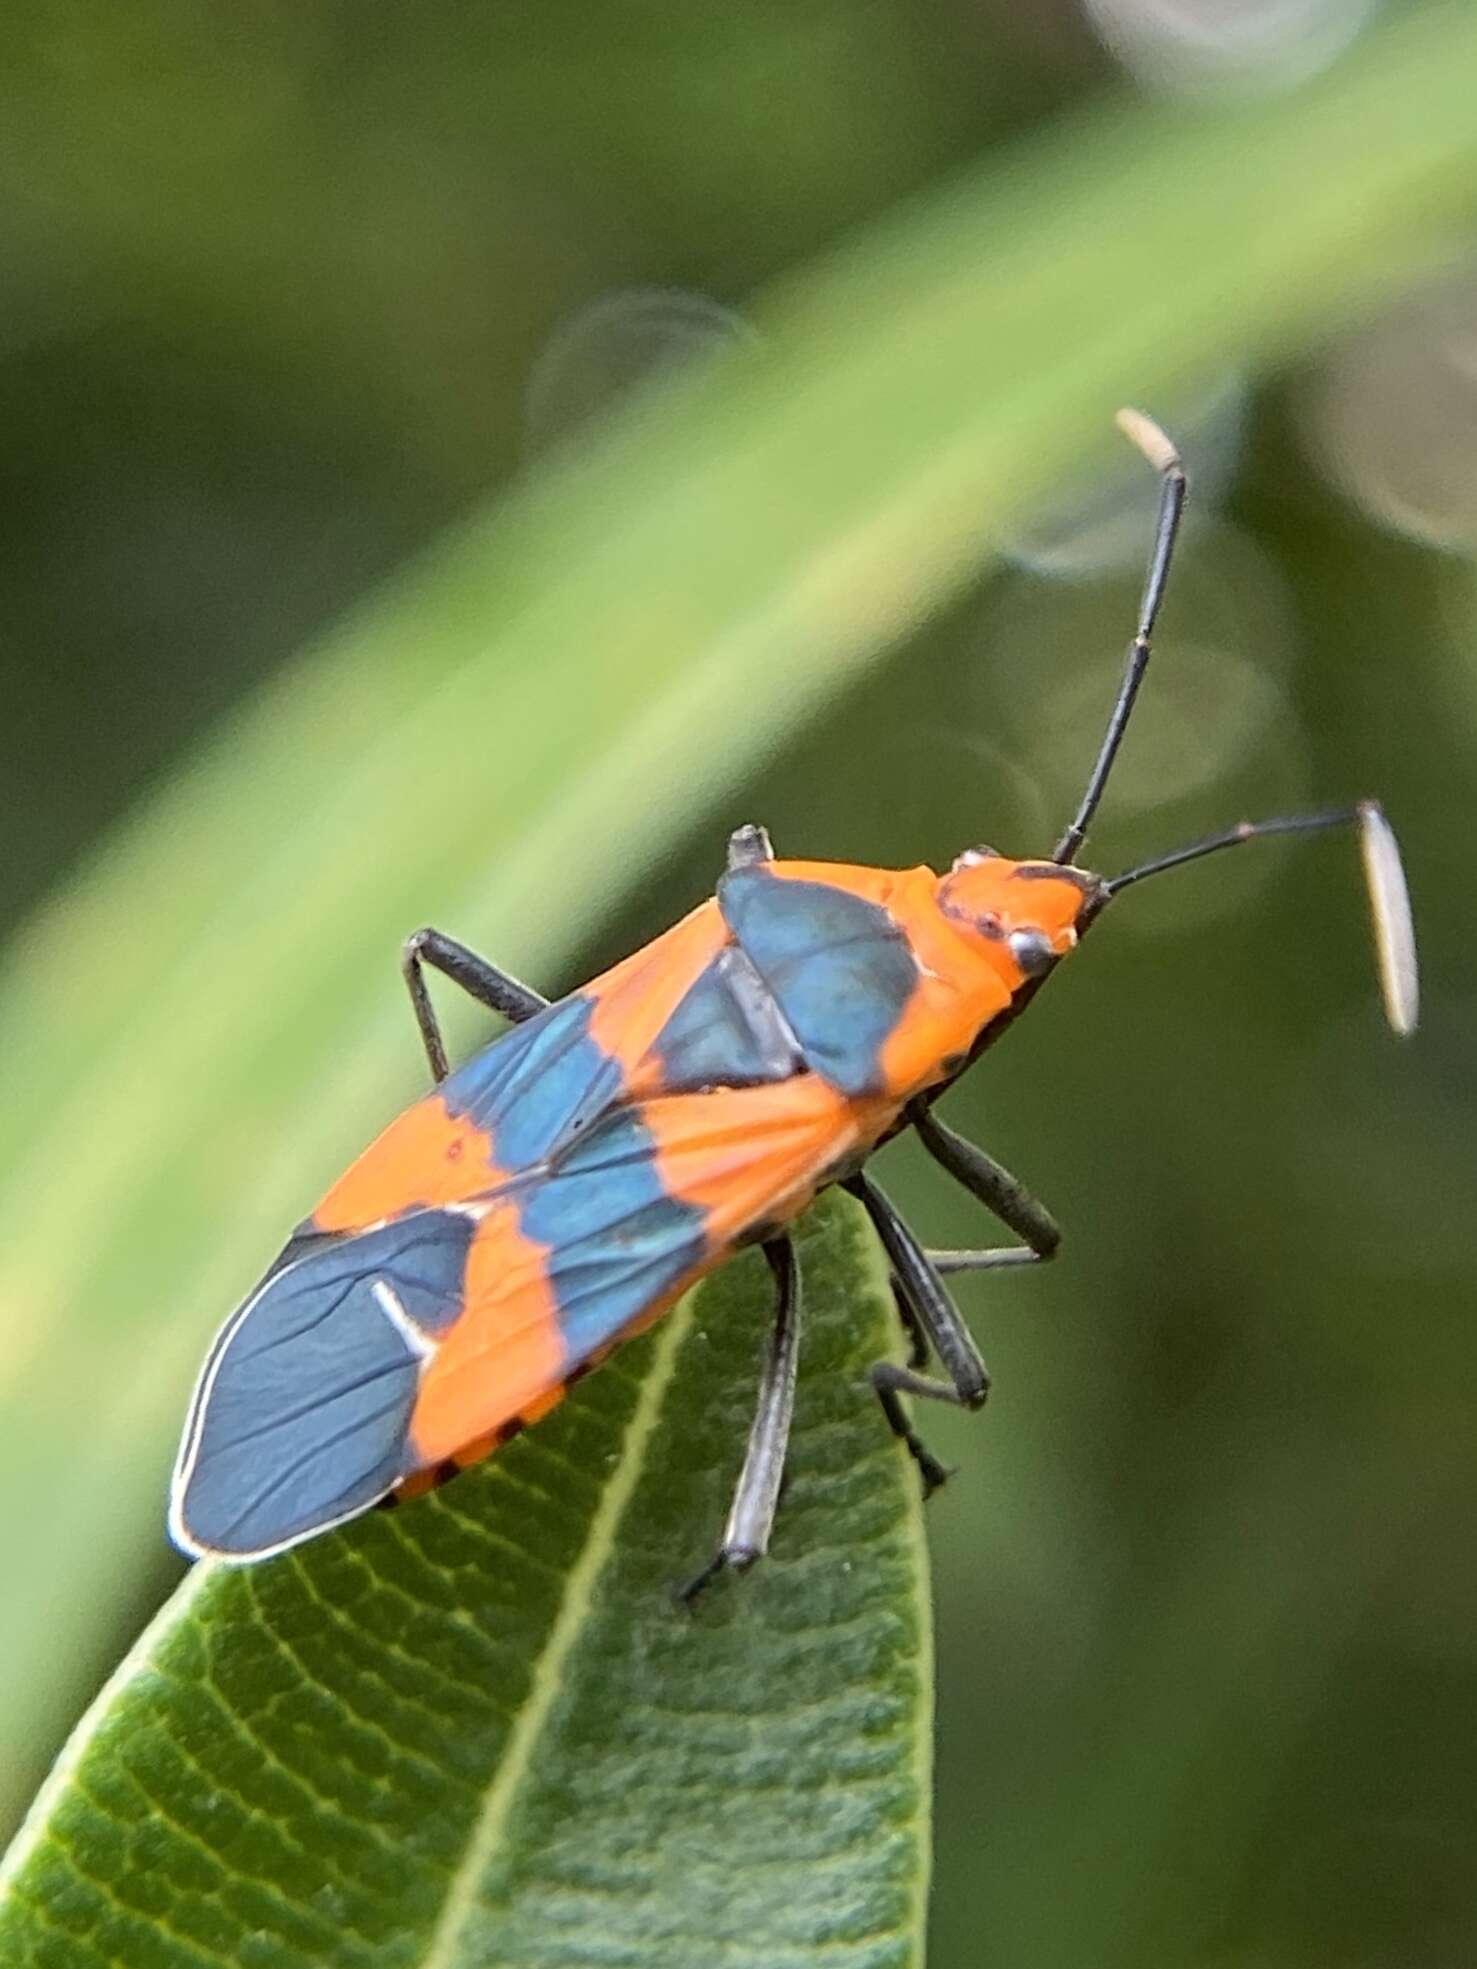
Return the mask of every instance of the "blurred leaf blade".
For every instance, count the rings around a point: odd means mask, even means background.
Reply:
[[[749,1579],[718,1581],[691,1614],[675,1602],[674,1583],[704,1559],[736,1468],[773,1286],[757,1257],[724,1273],[572,1395],[558,1415],[439,1496],[367,1521],[259,1570],[197,1568],[90,1715],[0,1876],[0,1953],[39,1969],[112,1960],[157,1969],[215,1961],[469,1969],[475,1964],[740,1963],[895,1969],[920,1962],[928,1850],[931,1672],[920,1504],[911,1466],[878,1423],[864,1367],[893,1341],[890,1295],[861,1212],[832,1202],[802,1232],[806,1360],[784,1519],[770,1561]]]
[[[600,449],[470,524],[264,696],[39,924],[7,974],[1,1017],[28,1040],[5,1055],[0,1120],[8,1176],[0,1200],[0,1300],[25,1311],[5,1342],[6,1471],[17,1490],[42,1463],[51,1473],[51,1517],[18,1529],[3,1631],[12,1693],[0,1718],[0,1769],[24,1769],[23,1748],[70,1698],[54,1671],[58,1625],[75,1651],[74,1683],[94,1670],[81,1611],[153,1547],[166,1442],[206,1334],[304,1200],[413,1085],[414,1058],[391,970],[394,937],[437,918],[543,983],[641,866],[978,564],[993,531],[1089,447],[1112,444],[1107,415],[1122,397],[1148,398],[1232,353],[1247,361],[1298,345],[1427,251],[1470,205],[1477,22],[1445,6],[1398,22],[1297,98],[1190,124],[1141,106],[1061,129],[1015,162],[934,194],[775,300],[769,347],[686,391],[659,420],[644,407]],[[77,1413],[69,1340],[86,1331],[104,1412]],[[167,895],[172,943],[153,937]],[[1101,318],[1084,324],[1083,295],[1101,297]],[[1217,254],[1188,253],[1213,224]]]

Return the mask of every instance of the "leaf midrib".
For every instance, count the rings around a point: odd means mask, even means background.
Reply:
[[[439,1920],[419,1961],[419,1969],[455,1969],[462,1940],[478,1903],[480,1886],[500,1845],[524,1779],[565,1680],[565,1670],[585,1628],[598,1578],[616,1548],[618,1529],[644,1469],[646,1446],[655,1432],[693,1316],[693,1301],[689,1296],[663,1321],[611,1476],[591,1519],[584,1545],[569,1572],[558,1612],[535,1662],[525,1696],[450,1881]]]

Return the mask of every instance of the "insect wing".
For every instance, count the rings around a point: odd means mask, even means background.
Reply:
[[[486,1446],[510,1420],[540,1414],[568,1377],[624,1336],[646,1324],[755,1229],[787,1218],[808,1201],[823,1173],[860,1142],[869,1111],[845,1100],[817,1075],[799,1075],[780,1084],[672,1095],[611,1112],[549,1168],[516,1185],[480,1225],[468,1255],[465,1311],[427,1362],[409,1433],[418,1467],[471,1459],[462,1454],[468,1445]]]
[[[608,1113],[551,1165],[520,1181],[480,1224],[469,1252],[463,1314],[427,1363],[410,1427],[412,1466],[421,1469],[460,1459],[469,1445],[484,1443],[512,1421],[540,1413],[575,1371],[668,1298],[708,1256],[703,1215],[667,1191],[655,1143],[638,1106]]]
[[[710,903],[645,951],[493,1043],[393,1125],[334,1189],[215,1343],[195,1392],[176,1471],[169,1524],[187,1553],[259,1559],[349,1518],[421,1473],[480,1454],[511,1423],[543,1412],[575,1371],[653,1317],[746,1237],[791,1217],[868,1132],[869,1102],[834,1083],[857,1076],[800,1072],[792,1029],[756,965],[728,942],[730,928]],[[878,951],[874,910],[839,931],[867,931],[860,957],[828,961],[839,928],[792,882],[780,910],[744,913],[802,1024],[809,1025],[829,984],[865,987],[892,964],[892,934]]]
[[[630,1091],[631,1077],[697,976],[722,946],[725,926],[711,902],[613,970],[497,1037],[392,1123],[325,1196],[310,1221],[314,1229],[338,1232],[366,1229],[412,1209],[469,1202],[554,1157]]]
[[[903,930],[885,908],[832,882],[793,879],[761,864],[729,872],[718,885],[722,914],[811,1067],[847,1095],[859,1098],[879,1091],[885,1080],[881,1051],[904,1014],[919,981],[919,969]]]
[[[408,1430],[424,1363],[460,1311],[467,1254],[477,1225],[461,1210],[418,1211],[394,1223],[348,1237],[304,1236],[290,1244],[275,1269],[223,1330],[208,1358],[193,1397],[172,1487],[170,1527],[175,1543],[192,1556],[264,1557],[359,1512],[392,1488],[404,1470]]]

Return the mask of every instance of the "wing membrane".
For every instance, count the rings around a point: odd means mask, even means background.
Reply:
[[[300,1256],[289,1246],[280,1263],[219,1335],[196,1389],[175,1476],[170,1528],[181,1547],[195,1554],[264,1555],[358,1512],[391,1488],[402,1474],[408,1426],[425,1360],[460,1309],[466,1256],[476,1225],[460,1211],[427,1211],[344,1239],[308,1239]]]
[[[856,1145],[872,1118],[866,1108],[845,1101],[815,1075],[804,1075],[778,1086],[669,1096],[610,1113],[550,1168],[531,1178],[483,1221],[468,1258],[466,1310],[426,1368],[411,1430],[417,1461],[425,1467],[451,1457],[540,1405],[573,1371],[652,1318],[760,1224],[783,1221],[805,1205],[834,1159]]]

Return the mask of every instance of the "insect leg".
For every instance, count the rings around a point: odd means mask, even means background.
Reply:
[[[925,1368],[930,1358],[927,1333],[894,1274],[890,1279],[896,1311],[908,1342],[908,1365],[914,1369]],[[938,1270],[937,1258],[941,1255],[948,1257],[954,1254],[929,1253]]]
[[[992,1251],[943,1252],[930,1254],[939,1272],[978,1271],[1027,1264],[1052,1258],[1060,1245],[1061,1231],[1049,1211],[1035,1199],[1013,1175],[980,1148],[944,1125],[921,1100],[907,1111],[925,1150],[957,1181],[1024,1241],[1024,1248],[1008,1248]]]
[[[926,1249],[926,1256],[940,1277],[955,1274],[1017,1268],[1038,1262],[1038,1254],[1024,1245],[983,1249]],[[917,1371],[925,1368],[930,1357],[927,1334],[894,1275],[891,1281],[896,1310],[908,1342],[908,1366]]]
[[[1017,1268],[1040,1262],[1040,1254],[1023,1245],[982,1249],[930,1248],[927,1254],[936,1271],[942,1276]]]
[[[762,1248],[777,1282],[776,1313],[762,1370],[758,1400],[740,1475],[718,1550],[710,1563],[681,1589],[680,1598],[688,1604],[723,1570],[743,1571],[767,1552],[781,1485],[792,1418],[797,1371],[801,1307],[800,1273],[792,1239],[783,1236],[766,1241]]]
[[[425,982],[423,966],[429,963],[476,999],[516,1024],[543,1010],[549,1001],[454,939],[433,928],[424,926],[406,939],[402,951],[402,969],[434,1081],[439,1083],[450,1071],[438,1021]]]
[[[735,829],[730,835],[727,848],[727,867],[730,871],[773,860],[774,854],[768,831],[761,825],[749,823]]]
[[[948,1472],[917,1435],[900,1401],[903,1394],[942,1401],[973,1410],[984,1405],[991,1382],[981,1354],[930,1258],[883,1192],[861,1173],[844,1186],[862,1201],[879,1235],[892,1269],[896,1292],[911,1308],[913,1320],[937,1353],[948,1380],[934,1380],[916,1372],[916,1366],[905,1368],[885,1359],[873,1365],[871,1379],[889,1426],[903,1441],[919,1467],[926,1497],[946,1479]]]
[[[959,1399],[950,1383],[938,1381],[890,1361],[875,1362],[870,1372],[870,1378],[889,1427],[904,1444],[919,1470],[925,1500],[947,1481],[953,1471],[934,1455],[913,1427],[900,1398],[904,1394],[958,1404]]]

